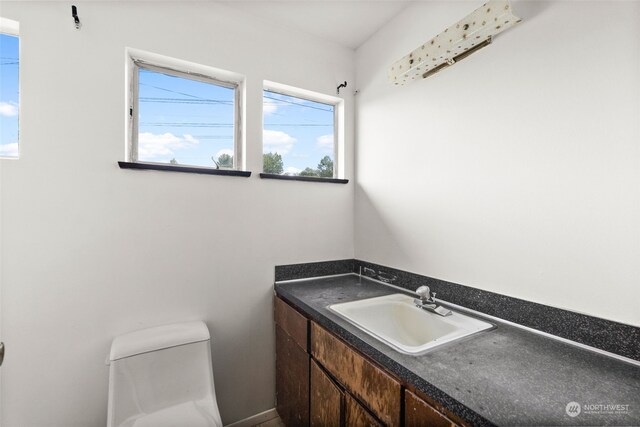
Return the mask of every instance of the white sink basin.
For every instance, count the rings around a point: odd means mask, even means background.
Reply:
[[[402,294],[391,295],[331,305],[328,308],[370,335],[380,340],[400,352],[413,355],[420,354],[434,347],[493,327],[490,323],[473,318],[454,311],[451,315],[444,317],[417,307],[413,302],[413,297]]]

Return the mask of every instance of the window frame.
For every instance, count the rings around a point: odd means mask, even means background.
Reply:
[[[18,62],[20,62],[21,56],[21,47],[20,26],[19,22],[6,18],[0,17],[0,34],[2,34],[18,38]],[[20,119],[22,106],[22,95],[21,86],[22,82],[21,75],[21,68],[18,64],[18,121],[17,138],[16,142],[18,145],[18,152],[17,156],[6,156],[0,155],[0,160],[19,160],[21,157],[22,148]]]
[[[244,159],[242,147],[243,128],[242,115],[243,110],[242,99],[242,81],[222,78],[196,71],[189,71],[187,64],[180,68],[169,65],[160,64],[155,61],[151,61],[130,55],[130,85],[129,92],[127,153],[127,161],[132,163],[167,166],[171,168],[193,168],[209,170],[243,171]],[[139,110],[139,75],[140,69],[145,69],[155,72],[223,87],[234,90],[234,138],[233,149],[234,155],[232,168],[221,168],[192,165],[173,165],[169,163],[138,161]]]
[[[262,170],[261,177],[272,177],[279,176],[283,179],[304,178],[314,178],[312,179],[296,179],[302,181],[309,181],[320,182],[325,180],[330,181],[345,181],[340,176],[340,167],[342,163],[340,144],[342,143],[341,136],[342,127],[344,126],[341,111],[344,100],[339,98],[304,89],[294,87],[264,80],[262,94],[262,155],[264,155],[264,132],[265,128],[264,119],[264,92],[266,91],[280,95],[301,99],[301,100],[314,102],[328,105],[333,107],[333,177],[307,177],[279,175],[265,173],[262,165]]]

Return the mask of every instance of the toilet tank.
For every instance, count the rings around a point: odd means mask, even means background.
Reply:
[[[194,321],[156,327],[129,333],[116,337],[113,341],[109,357],[110,371],[109,382],[108,427],[174,425],[213,426],[221,424],[215,397],[212,368],[209,331],[202,321]]]

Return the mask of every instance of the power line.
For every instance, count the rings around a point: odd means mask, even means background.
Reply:
[[[265,128],[267,126],[273,126],[300,127],[333,127],[333,124],[264,124]]]
[[[235,101],[201,98],[197,97],[197,99],[169,98],[151,97],[140,97],[139,102],[158,103],[171,103],[194,104],[214,104],[233,105]],[[278,103],[270,103],[273,105],[294,105],[306,108],[309,108],[329,112],[333,112],[333,109],[327,109],[280,99],[266,96],[263,97],[267,99],[278,101]],[[153,87],[157,89],[180,94],[182,93],[144,84],[142,85]],[[275,115],[279,113],[271,113]],[[196,96],[190,95],[188,95],[194,97]]]
[[[196,100],[176,98],[156,98],[143,97],[139,98],[139,102],[150,103],[160,103],[198,105],[225,105],[232,106],[234,101],[229,101],[210,99]],[[285,114],[280,113],[274,112],[276,113],[270,113],[270,115],[276,115],[281,117],[288,116]],[[317,121],[309,119],[303,118],[301,119],[317,123]],[[196,115],[188,114],[183,116],[195,117]],[[208,115],[200,115],[200,117],[208,117]],[[172,116],[176,116],[176,114],[172,114]]]
[[[214,104],[233,105],[233,101],[224,100],[208,99],[203,98],[195,100],[196,99],[172,98],[166,98],[144,97],[140,97],[139,100],[140,102],[161,103],[173,103],[192,104],[201,105]]]
[[[191,94],[164,88],[144,83],[139,83],[139,85],[153,88],[159,90],[182,95],[199,100],[202,103],[228,103],[232,105],[233,101],[215,100],[204,98]],[[300,106],[301,107],[314,109],[327,112],[334,112],[333,108],[328,109],[306,104],[291,101],[284,99],[269,96],[263,94],[263,98],[269,99],[274,101],[278,101],[280,105],[284,104]],[[180,103],[190,103],[185,100],[178,98],[164,98],[142,97],[139,99],[144,102],[148,102],[169,103],[173,102]],[[264,91],[270,93],[270,92]]]
[[[160,126],[183,127],[233,127],[235,124],[217,123],[199,123],[195,122],[191,123],[185,123],[151,122],[144,123],[140,123],[140,125],[145,126]]]
[[[317,107],[310,105],[299,103],[278,98],[272,97],[265,95],[263,95],[264,98],[273,100],[281,102],[287,104],[295,105],[318,110],[329,112],[333,112],[333,109],[328,109]]]
[[[233,127],[233,124],[217,123],[209,123],[205,122],[199,123],[170,122],[169,122],[144,122],[139,124],[142,126],[146,126],[189,127],[191,126],[196,127]],[[333,127],[333,124],[302,123],[294,124],[296,123],[276,124],[272,123],[268,123],[263,125],[266,127]]]
[[[212,139],[231,140],[235,138],[232,136],[211,135],[191,135],[196,139]]]
[[[144,83],[139,83],[139,85],[144,86],[150,87],[155,89],[172,93],[174,93],[193,98],[202,100],[206,100],[206,98],[204,98],[194,95],[186,93],[168,89],[148,84]]]
[[[139,124],[142,126],[160,126],[183,127],[233,127],[235,124],[221,123],[193,122],[144,122]],[[299,124],[291,123],[284,124],[266,124],[263,126],[282,127],[333,127],[333,124],[319,124],[297,123]]]

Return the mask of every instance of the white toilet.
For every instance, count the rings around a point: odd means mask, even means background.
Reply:
[[[118,336],[113,340],[109,358],[110,367],[107,427],[173,427],[177,426],[192,427],[223,427],[216,401],[213,379],[209,332],[203,321],[194,321],[156,327],[137,331]]]

